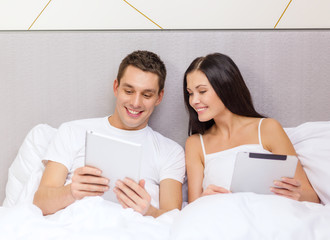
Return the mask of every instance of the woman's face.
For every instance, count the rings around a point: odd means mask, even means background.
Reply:
[[[213,119],[220,114],[224,113],[227,109],[222,102],[214,90],[206,76],[203,72],[197,70],[192,72],[187,75],[187,90],[189,94],[189,103],[192,108],[197,112],[199,121],[204,122]]]

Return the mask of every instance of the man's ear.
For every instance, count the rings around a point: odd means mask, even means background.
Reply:
[[[113,83],[113,88],[114,96],[117,97],[118,90],[119,84],[118,80],[116,78]]]
[[[164,89],[162,89],[158,95],[158,98],[155,105],[156,106],[160,104],[163,98],[164,94]]]

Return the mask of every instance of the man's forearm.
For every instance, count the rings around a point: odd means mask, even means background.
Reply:
[[[68,185],[60,187],[55,188],[53,187],[46,187],[40,186],[36,193],[35,192],[33,203],[37,206],[42,210],[43,215],[53,214],[59,210],[64,208],[73,203],[75,200],[71,193],[71,184],[68,184]]]

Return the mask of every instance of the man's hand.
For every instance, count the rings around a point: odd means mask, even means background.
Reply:
[[[213,195],[213,194],[226,193],[231,193],[230,191],[222,187],[211,184],[212,185],[210,185],[203,191],[202,196]]]
[[[271,189],[270,190],[277,195],[283,196],[294,200],[300,200],[302,189],[301,190],[301,185],[299,181],[293,178],[291,178],[283,177],[281,181],[274,181],[274,185],[278,187],[271,187]]]
[[[102,172],[100,169],[89,166],[85,166],[79,168],[75,170],[72,178],[71,189],[71,193],[74,198],[74,199],[78,200],[83,198],[86,196],[99,196],[103,195],[105,191],[109,190],[109,185],[108,187],[109,179],[102,177]]]
[[[126,177],[123,181],[119,180],[115,183],[116,187],[113,190],[115,193],[120,204],[125,208],[131,208],[140,213],[143,215],[146,215],[151,206],[150,201],[151,203],[151,198],[149,194],[147,192],[144,187],[145,183],[145,180],[141,180],[137,183],[131,179],[127,178]]]

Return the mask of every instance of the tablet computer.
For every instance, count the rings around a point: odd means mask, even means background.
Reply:
[[[234,169],[230,190],[233,192],[252,192],[260,194],[275,194],[270,191],[270,187],[276,187],[273,183],[274,180],[281,180],[282,177],[288,177],[293,178],[295,174],[298,158],[292,155],[282,155],[262,153],[243,152],[239,152],[236,157]]]
[[[106,177],[110,180],[109,187],[110,187],[108,191],[104,193],[103,198],[114,202],[118,202],[115,194],[113,190],[116,181],[128,177],[138,182],[140,177],[140,167],[142,156],[142,145],[133,142],[120,139],[115,137],[104,135],[91,131],[87,131],[86,134],[85,161],[85,165],[96,167],[102,170],[102,176]]]

